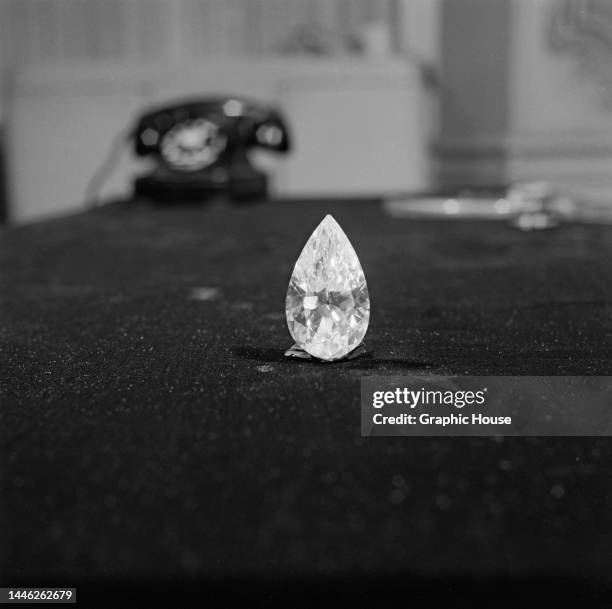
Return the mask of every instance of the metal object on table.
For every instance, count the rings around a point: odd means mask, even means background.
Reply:
[[[471,191],[463,190],[453,197],[420,196],[408,197],[390,196],[383,202],[383,208],[390,216],[398,218],[429,219],[504,220],[519,230],[525,231],[551,229],[563,222],[593,223],[612,224],[612,197],[609,193],[563,190],[548,182],[518,182],[513,184],[500,196],[494,197],[490,195],[480,196]]]

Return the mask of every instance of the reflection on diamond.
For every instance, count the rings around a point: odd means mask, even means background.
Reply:
[[[290,280],[286,300],[286,316],[289,330],[297,345],[316,358],[327,360],[335,360],[344,357],[360,344],[367,331],[370,307],[368,291],[364,274],[356,254],[344,232],[331,215],[327,215],[315,230],[304,247],[297,261]]]

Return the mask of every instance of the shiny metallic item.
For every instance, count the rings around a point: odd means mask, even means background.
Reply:
[[[505,220],[518,229],[524,231],[549,229],[565,222],[579,223],[612,224],[612,196],[609,192],[580,190],[562,189],[549,182],[518,182],[511,185],[501,197],[477,196],[472,192],[463,190],[456,197],[398,196],[390,196],[383,202],[383,208],[390,216],[398,218],[431,219]]]

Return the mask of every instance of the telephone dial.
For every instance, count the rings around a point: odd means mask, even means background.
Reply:
[[[139,119],[134,136],[136,155],[153,157],[158,165],[151,173],[135,178],[135,195],[164,201],[181,200],[201,200],[213,194],[224,194],[236,199],[263,198],[268,192],[268,175],[251,165],[247,151],[256,148],[286,154],[291,148],[286,124],[279,111],[271,107],[237,97],[214,97],[161,108],[148,112]]]

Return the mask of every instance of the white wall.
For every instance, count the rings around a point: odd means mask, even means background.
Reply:
[[[297,24],[316,23],[323,24],[332,32],[350,34],[369,21],[381,21],[387,23],[393,37],[400,26],[396,20],[402,4],[423,4],[421,0],[329,0],[0,0],[0,22],[2,29],[2,46],[9,62],[54,61],[72,59],[93,59],[129,61],[142,60],[157,62],[169,59],[188,61],[200,57],[224,57],[243,54],[254,55],[274,51]]]
[[[518,180],[544,180],[587,187],[612,188],[612,112],[605,102],[605,94],[612,86],[612,82],[604,83],[586,69],[580,56],[572,52],[560,53],[550,46],[551,20],[555,9],[561,6],[560,0],[446,0],[443,5],[443,61],[444,109],[440,142],[440,176],[444,182],[496,184]],[[597,49],[606,58],[603,46],[598,44]],[[612,63],[612,55],[609,51],[608,63]],[[612,30],[607,34],[612,42]]]
[[[513,0],[512,56],[511,87],[513,98],[511,122],[514,130],[524,132],[557,130],[561,127],[569,132],[577,130],[601,130],[603,125],[612,127],[612,114],[605,104],[606,84],[595,75],[589,73],[577,54],[553,52],[549,43],[550,18],[558,0]],[[612,41],[612,31],[608,34]],[[609,58],[612,63],[612,51]]]
[[[59,64],[75,61],[96,61],[126,63],[140,62],[158,64],[192,63],[203,59],[211,61],[246,55],[252,57],[275,53],[297,25],[312,23],[323,25],[329,32],[348,36],[360,30],[364,24],[374,21],[387,24],[393,51],[399,55],[408,53],[434,64],[438,58],[440,0],[0,0],[0,68],[52,63]],[[3,100],[0,95],[0,118]]]

